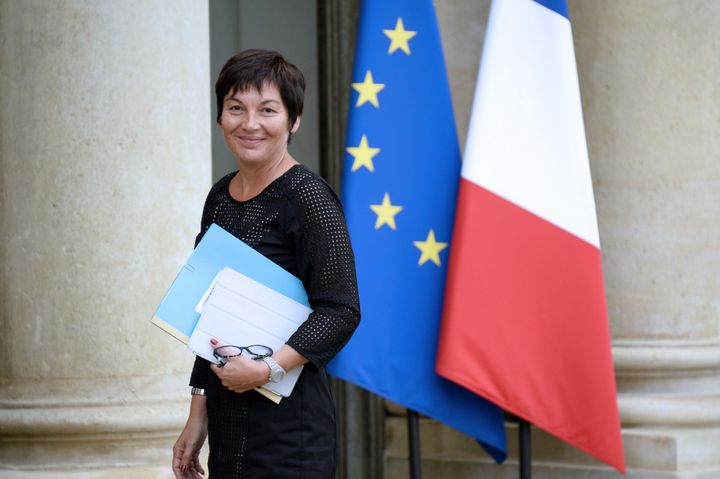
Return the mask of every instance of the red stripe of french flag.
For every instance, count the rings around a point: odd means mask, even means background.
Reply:
[[[465,152],[451,251],[436,372],[624,472],[625,468],[605,300],[599,239],[569,19],[531,0],[493,0]]]

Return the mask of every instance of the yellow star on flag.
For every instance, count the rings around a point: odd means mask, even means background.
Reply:
[[[379,105],[377,95],[381,90],[385,88],[385,84],[374,83],[371,71],[368,70],[362,83],[352,83],[352,88],[356,90],[359,94],[358,101],[357,99],[356,107],[360,107],[367,102],[369,102],[378,109]]]
[[[418,263],[419,267],[429,260],[436,264],[437,266],[441,266],[439,252],[447,248],[448,244],[443,242],[437,242],[435,238],[434,230],[430,229],[427,237],[425,241],[414,241],[413,244],[422,252]]]
[[[402,18],[398,17],[394,30],[388,29],[383,30],[384,33],[391,41],[388,51],[389,55],[399,49],[409,55],[411,54],[409,46],[409,40],[413,38],[417,33],[416,31],[405,30]]]
[[[377,221],[376,219],[375,230],[379,229],[382,225],[387,224],[391,229],[396,230],[395,215],[402,211],[403,207],[401,206],[392,205],[388,192],[385,194],[381,204],[371,204],[370,207],[377,215]]]
[[[356,147],[346,147],[347,152],[354,157],[354,161],[351,170],[353,172],[364,166],[371,172],[374,172],[374,166],[372,160],[381,150],[380,148],[373,148],[369,146],[366,135],[362,134],[360,144]]]

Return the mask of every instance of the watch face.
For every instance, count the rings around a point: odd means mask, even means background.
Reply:
[[[279,364],[270,357],[263,358],[270,368],[270,372],[269,379],[270,382],[278,382],[284,378],[285,372]]]

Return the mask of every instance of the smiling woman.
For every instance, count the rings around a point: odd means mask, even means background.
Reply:
[[[216,84],[217,112],[217,124],[223,131],[225,141],[236,160],[239,168],[239,173],[233,177],[230,183],[231,195],[238,200],[246,200],[257,194],[272,181],[298,162],[291,156],[287,149],[292,134],[298,130],[303,109],[305,84],[304,76],[294,65],[287,63],[281,55],[275,52],[260,50],[247,50],[232,57],[224,66]]]
[[[300,117],[296,118],[293,124],[289,125],[289,117],[281,99],[279,89],[273,84],[265,82],[258,91],[254,88],[228,93],[223,103],[223,109],[219,124],[223,131],[226,143],[243,170],[248,173],[255,170],[282,169],[286,166],[297,163],[287,151],[290,135],[300,127]],[[242,176],[236,175],[231,184],[231,192],[236,199],[246,199],[250,197],[242,190],[237,190]]]
[[[188,421],[173,449],[173,470],[177,478],[199,478],[204,472],[197,456],[207,436],[209,443],[209,477],[256,478],[299,477],[330,478],[334,476],[336,455],[335,410],[324,366],[347,342],[357,326],[360,315],[354,261],[342,210],[336,195],[323,179],[296,161],[287,150],[291,134],[298,130],[303,109],[304,79],[301,72],[275,51],[247,50],[235,55],[225,64],[216,83],[217,123],[237,164],[237,171],[228,174],[215,184],[208,194],[196,243],[201,239],[211,224],[217,224],[296,276],[303,282],[313,312],[282,347],[269,356],[231,355],[221,367],[197,357],[190,380],[193,393]],[[292,394],[276,404],[252,390],[266,383],[279,381],[285,372],[305,364]],[[213,347],[222,346],[213,339]]]

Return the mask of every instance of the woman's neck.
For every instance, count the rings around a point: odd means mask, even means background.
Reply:
[[[243,164],[239,166],[238,172],[232,179],[229,186],[231,196],[238,201],[246,201],[260,194],[268,185],[281,176],[293,166],[299,164],[286,150],[279,160],[268,164],[252,165]]]

